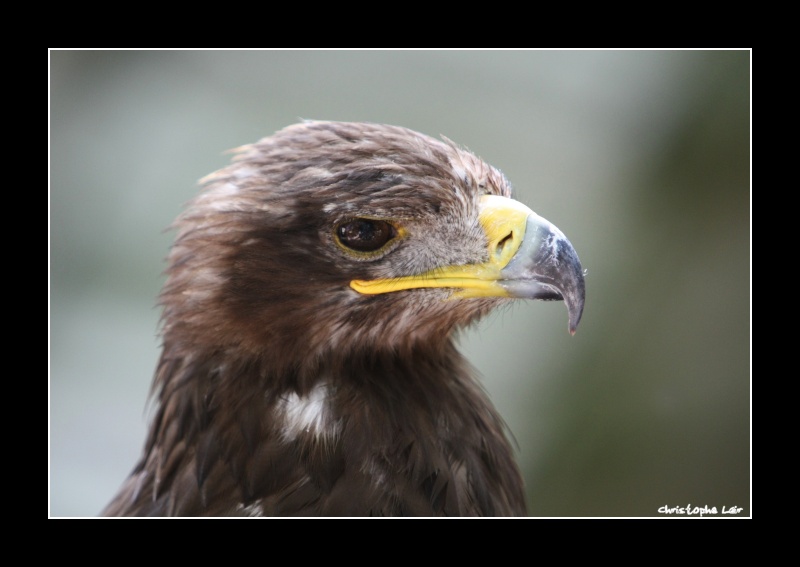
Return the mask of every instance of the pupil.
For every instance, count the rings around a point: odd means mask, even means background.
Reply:
[[[356,224],[358,224],[357,229],[358,234],[357,234],[356,238],[363,241],[370,241],[376,239],[376,230],[373,224],[365,221],[361,221]]]

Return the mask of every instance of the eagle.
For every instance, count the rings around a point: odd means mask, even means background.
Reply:
[[[582,315],[585,292],[584,275],[576,250],[558,228],[512,197],[512,187],[501,172],[444,137],[440,140],[401,127],[367,123],[305,121],[235,151],[231,164],[201,180],[202,190],[174,223],[176,236],[167,258],[166,281],[160,296],[162,351],[153,379],[151,423],[140,461],[102,514],[109,516],[510,516],[527,514],[523,481],[505,423],[488,398],[474,370],[456,348],[453,334],[498,306],[519,299],[564,300],[568,311],[568,329],[573,335]]]

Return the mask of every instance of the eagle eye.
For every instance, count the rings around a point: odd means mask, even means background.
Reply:
[[[340,224],[336,229],[336,237],[343,246],[357,252],[373,252],[379,250],[397,235],[397,231],[393,225],[385,221],[372,219],[358,218]]]

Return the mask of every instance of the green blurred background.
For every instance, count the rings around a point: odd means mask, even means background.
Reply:
[[[390,123],[453,139],[502,170],[515,186],[518,198],[561,228],[573,242],[588,273],[586,309],[577,336],[569,337],[564,304],[521,301],[460,334],[460,346],[485,377],[484,383],[516,437],[533,516],[656,516],[660,506],[738,506],[751,515],[750,116],[750,55],[749,51],[303,52],[129,52],[52,51],[50,57],[50,514],[56,517],[97,515],[133,467],[145,439],[147,393],[159,351],[157,295],[172,234],[165,229],[197,190],[196,180],[228,163],[223,151],[258,139],[302,118]]]

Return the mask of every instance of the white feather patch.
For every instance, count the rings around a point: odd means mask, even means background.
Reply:
[[[277,408],[283,418],[282,437],[287,441],[292,441],[302,434],[309,434],[315,437],[329,439],[338,435],[340,423],[332,417],[329,401],[330,388],[326,382],[318,383],[306,396],[300,396],[296,393],[289,394],[279,402]]]

